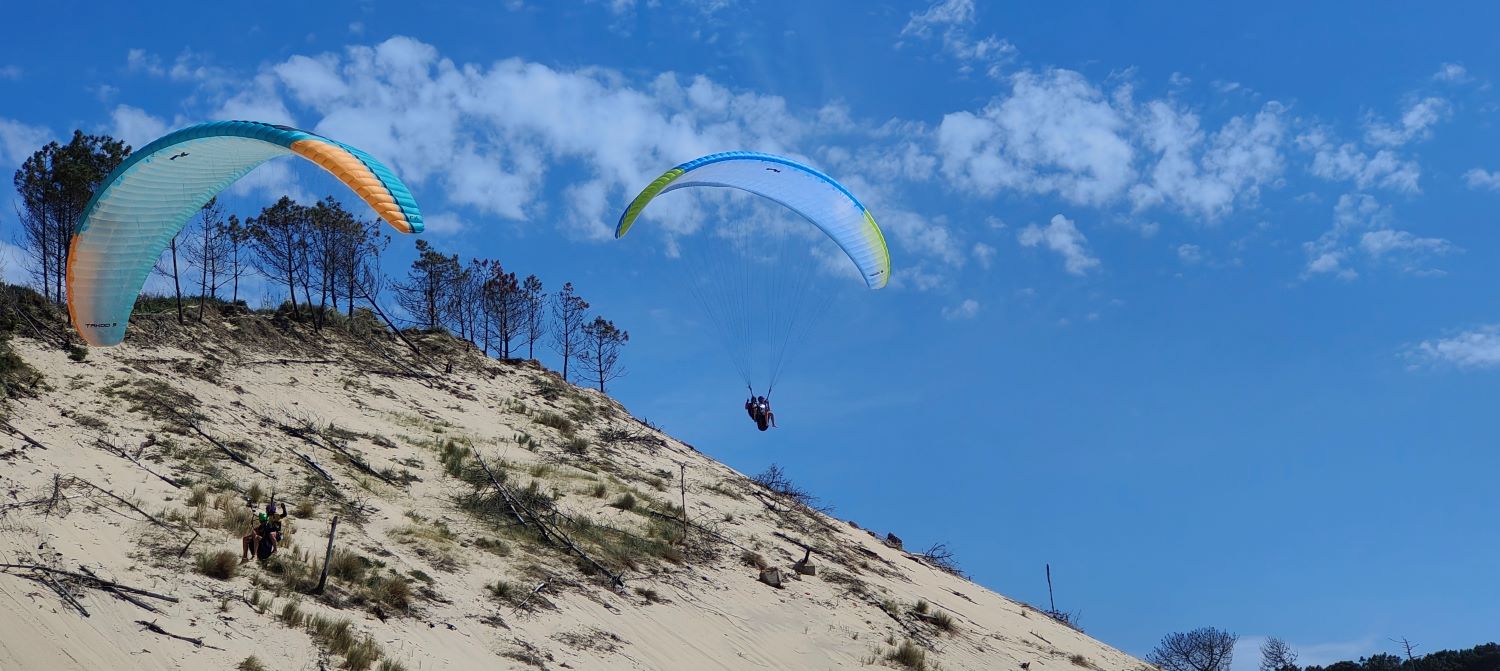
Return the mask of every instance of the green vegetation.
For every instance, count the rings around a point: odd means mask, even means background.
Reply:
[[[493,597],[503,602],[512,603],[524,593],[524,589],[513,583],[502,580],[497,580],[496,582],[485,586]]]
[[[316,505],[314,501],[309,498],[303,498],[293,510],[293,515],[300,519],[311,519],[316,513]]]
[[[198,553],[196,560],[196,566],[199,573],[221,580],[228,580],[233,578],[239,563],[239,558],[232,552],[225,549],[210,553]]]
[[[245,659],[236,667],[237,671],[269,671],[256,656],[252,655]]]
[[[637,500],[632,493],[626,492],[609,505],[623,511],[633,511],[637,505]]]
[[[746,565],[760,570],[764,570],[770,566],[762,555],[758,553],[747,550],[742,553],[740,558],[742,563]]]
[[[927,668],[926,663],[927,651],[909,639],[902,642],[900,646],[886,655],[886,659],[907,668],[922,671]]]
[[[511,552],[510,546],[501,540],[482,537],[474,542],[475,547],[484,550],[501,557],[508,556]]]
[[[582,437],[575,436],[564,443],[563,450],[569,454],[577,456],[584,456],[590,444],[588,440]]]
[[[208,499],[208,488],[204,485],[197,485],[192,488],[186,501],[186,505],[195,508],[207,505]]]
[[[467,459],[470,454],[470,448],[450,438],[444,441],[439,449],[440,459],[445,473],[453,477],[460,478],[464,477]]]
[[[1500,668],[1500,644],[1492,642],[1461,650],[1443,650],[1412,658],[1404,659],[1392,654],[1381,653],[1354,661],[1341,661],[1325,666],[1311,665],[1299,668],[1293,663],[1281,671],[1492,671]]]
[[[296,598],[287,600],[280,613],[279,619],[288,626],[293,627],[301,627],[305,620],[305,616],[300,607],[300,603]]]
[[[566,437],[573,437],[575,430],[575,426],[573,421],[568,418],[556,413],[548,411],[544,411],[537,416],[535,420],[537,423],[557,430]]]
[[[363,580],[367,570],[374,566],[369,560],[362,556],[339,547],[334,552],[329,563],[329,575],[337,579],[350,583],[357,583]]]
[[[937,611],[931,618],[932,624],[941,630],[950,633],[954,631],[954,621],[951,615],[945,611]]]

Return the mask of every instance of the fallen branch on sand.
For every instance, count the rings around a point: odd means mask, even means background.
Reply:
[[[543,581],[530,591],[526,598],[515,606],[515,611],[524,610],[533,597],[534,597],[548,585],[547,581]]]
[[[74,495],[76,496],[53,497],[29,501],[0,505],[0,511],[52,504],[62,501],[77,499],[86,497],[82,495]]]
[[[153,622],[148,622],[143,620],[135,621],[146,629],[155,633],[191,643],[198,647],[205,647],[202,639],[183,636],[171,633],[162,628]],[[206,646],[215,649],[220,649],[213,646]]]
[[[161,612],[154,607],[112,586],[101,585],[101,588],[119,598],[150,612],[160,614]],[[95,580],[101,580],[86,566],[80,565],[79,569]]]
[[[101,487],[81,478],[73,477],[72,481],[86,485],[91,488],[106,495],[127,506],[150,521],[157,526],[168,529],[179,529],[180,527],[174,526],[160,520],[136,506],[127,500]]]
[[[292,423],[285,423],[263,415],[263,419],[270,422],[289,435],[295,436],[316,447],[328,450],[340,455],[358,470],[393,486],[400,486],[400,483],[380,472],[359,456],[340,443],[336,437],[328,435],[319,429],[315,421],[309,417],[299,417],[284,409],[287,419]],[[331,483],[333,479],[320,467],[313,463],[310,458],[297,455],[316,469]]]
[[[0,429],[4,430],[8,433],[22,438],[26,443],[41,449],[48,449],[46,446],[15,427],[7,421],[0,419]]]
[[[559,529],[551,528],[533,511],[528,508],[503,485],[498,480],[490,470],[477,449],[473,454],[512,513],[523,525],[530,524],[536,528],[546,540],[563,545],[609,579],[614,587],[624,589],[624,580],[622,576],[612,572],[579,547]]]
[[[342,361],[333,359],[307,359],[301,360],[297,359],[277,358],[272,359],[244,362],[246,366],[265,365],[292,365],[315,364],[333,364],[342,363]]]
[[[299,452],[294,449],[288,447],[286,448],[305,463],[326,481],[331,483],[335,482],[333,477],[327,471],[308,456]]]
[[[60,596],[64,601],[78,611],[85,618],[90,617],[90,613],[76,600],[67,588],[57,582],[48,573],[39,573],[36,578],[45,584]]]
[[[176,488],[182,488],[181,484],[172,478],[159,474],[153,471],[138,460],[130,455],[124,450],[101,438],[96,440],[95,445],[100,448],[128,460],[149,474]]]
[[[271,476],[252,464],[243,456],[235,452],[218,440],[203,430],[198,418],[189,416],[179,412],[178,416],[181,421],[192,429],[200,436],[218,448],[236,462],[268,478]]]
[[[177,598],[149,591],[131,587],[91,575],[62,570],[34,564],[20,564],[0,563],[0,569],[16,569],[36,571],[69,576],[83,581],[90,586],[95,586],[99,588],[111,588],[172,603],[179,603]]]

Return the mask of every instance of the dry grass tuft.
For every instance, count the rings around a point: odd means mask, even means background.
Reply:
[[[886,659],[897,663],[906,668],[922,671],[926,668],[926,661],[927,651],[908,639],[897,648],[886,655]]]
[[[210,553],[201,553],[197,555],[196,566],[199,573],[221,580],[228,580],[234,577],[240,560],[232,551],[221,550]]]

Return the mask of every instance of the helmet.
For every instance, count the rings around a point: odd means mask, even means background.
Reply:
[[[264,522],[268,520],[268,517],[266,513],[260,513],[259,512],[258,517],[261,522]]]

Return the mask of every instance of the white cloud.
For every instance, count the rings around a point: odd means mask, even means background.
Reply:
[[[1438,238],[1419,238],[1406,231],[1386,230],[1367,231],[1360,237],[1360,247],[1372,258],[1377,260],[1389,254],[1401,252],[1442,255],[1454,251],[1455,247],[1449,240]]]
[[[217,88],[231,86],[237,83],[236,79],[228,70],[211,64],[208,55],[185,49],[175,57],[170,65],[165,65],[162,58],[158,55],[139,48],[134,48],[127,51],[126,65],[129,72],[143,74],[159,78],[165,78],[175,82],[196,84],[200,86]]]
[[[1063,257],[1065,270],[1070,274],[1083,276],[1091,269],[1100,265],[1100,261],[1089,254],[1086,238],[1072,222],[1060,214],[1054,216],[1046,228],[1031,224],[1018,233],[1018,240],[1021,245],[1028,247],[1043,246]]]
[[[252,78],[240,89],[221,102],[212,116],[218,119],[235,119],[252,120],[294,126],[298,125],[282,101],[278,91],[276,79],[272,75],[261,74]]]
[[[910,211],[889,207],[877,209],[881,214],[879,224],[883,232],[895,239],[901,248],[935,258],[954,268],[963,266],[966,260],[963,248],[951,233],[944,217],[931,219]]]
[[[1500,172],[1492,172],[1479,168],[1475,168],[1468,171],[1464,174],[1464,178],[1468,186],[1473,189],[1500,190]]]
[[[145,73],[154,76],[161,76],[165,74],[165,70],[161,65],[160,57],[150,54],[143,49],[135,48],[127,51],[127,69],[131,72]]]
[[[929,291],[942,287],[947,283],[944,275],[931,271],[926,264],[919,263],[915,265],[904,267],[898,272],[893,273],[890,286],[899,288],[916,290],[920,292]],[[845,262],[843,266],[849,266]]]
[[[1202,250],[1198,245],[1190,244],[1183,244],[1178,246],[1176,250],[1179,260],[1186,265],[1194,265],[1202,262],[1204,257]]]
[[[365,24],[361,21],[356,21],[349,23],[347,28],[350,35],[357,36],[362,36],[365,32]]]
[[[1408,356],[1429,364],[1447,364],[1466,369],[1475,369],[1500,367],[1500,325],[1493,324],[1478,327],[1449,337],[1432,340],[1425,340],[1408,350]]]
[[[976,242],[972,249],[972,253],[982,268],[989,269],[997,250],[993,246],[980,242]]]
[[[1322,130],[1316,129],[1298,136],[1297,143],[1303,150],[1313,152],[1314,158],[1310,170],[1314,175],[1329,181],[1352,181],[1359,190],[1378,187],[1405,193],[1419,193],[1420,169],[1414,161],[1402,159],[1390,149],[1380,149],[1373,155],[1366,154],[1353,143],[1334,144]]]
[[[959,305],[943,308],[941,312],[944,318],[950,320],[965,320],[974,318],[977,314],[980,308],[980,304],[974,299],[965,299]]]
[[[30,125],[17,121],[0,117],[0,163],[8,167],[18,167],[35,152],[52,139],[51,133],[46,128]]]
[[[1366,125],[1366,141],[1376,146],[1400,146],[1415,140],[1426,139],[1431,136],[1431,127],[1451,116],[1451,104],[1445,99],[1434,97],[1429,97],[1412,102],[1403,113],[1399,123],[1395,125],[1389,124],[1381,120],[1369,119]]]
[[[155,117],[140,109],[126,105],[118,105],[111,114],[112,129],[109,134],[124,141],[132,147],[138,149],[168,132],[167,122]]]
[[[966,73],[972,71],[976,65],[982,67],[990,76],[998,76],[1001,67],[1015,58],[1017,50],[1011,43],[994,35],[978,38],[972,34],[972,28],[976,22],[976,7],[973,0],[939,0],[924,11],[913,13],[900,32],[901,38],[913,37],[921,39],[930,39],[936,35],[942,40],[944,51],[961,63],[960,71]]]
[[[625,16],[633,13],[641,6],[648,8],[659,8],[662,0],[597,0],[593,0],[605,5],[610,12],[617,16]],[[706,15],[710,15],[734,5],[734,0],[677,0],[676,4],[696,9]],[[520,8],[523,3],[513,0],[506,6],[513,11]]]
[[[1042,74],[1024,72],[1011,76],[1012,94],[993,101],[978,114],[965,111],[946,115],[935,133],[942,171],[959,187],[982,195],[991,195],[1003,189],[1042,194],[1054,193],[1074,203],[1100,204],[1119,196],[1135,178],[1133,149],[1127,138],[1127,119],[1111,105],[1102,92],[1076,71],[1052,70]]]
[[[1423,238],[1393,227],[1394,216],[1389,207],[1381,205],[1375,198],[1366,194],[1344,194],[1334,208],[1334,226],[1316,240],[1303,244],[1308,260],[1303,276],[1329,274],[1348,280],[1359,276],[1353,266],[1357,259],[1373,265],[1384,263],[1392,265],[1407,273],[1430,274],[1435,272],[1421,264],[1429,258],[1462,251],[1448,240],[1440,238]]]
[[[1276,103],[1268,104],[1252,118],[1236,116],[1209,137],[1200,129],[1198,117],[1191,112],[1178,109],[1164,100],[1147,103],[1140,123],[1146,149],[1160,157],[1150,171],[1148,179],[1132,188],[1129,194],[1138,209],[1169,201],[1185,212],[1213,220],[1228,213],[1237,198],[1256,201],[1262,186],[1273,183],[1282,173],[1285,164],[1281,151],[1285,134],[1284,108]]]
[[[1254,113],[1232,117],[1217,128],[1204,128],[1197,113],[1171,98],[1135,104],[1129,85],[1107,93],[1076,71],[1053,69],[1040,72],[1025,71],[1010,76],[1011,92],[998,97],[977,112],[963,111],[946,114],[932,135],[940,171],[957,189],[986,197],[1004,191],[1057,196],[1076,204],[1105,206],[1127,196],[1138,211],[1159,206],[1170,207],[1210,222],[1225,217],[1238,205],[1255,207],[1263,189],[1282,185],[1289,124],[1285,107],[1276,102],[1267,103]]]
[[[4,80],[17,81],[21,79],[23,75],[23,69],[19,66],[13,65],[0,66],[0,80]]]
[[[1472,80],[1465,67],[1459,64],[1451,63],[1443,63],[1438,70],[1433,76],[1434,80],[1456,83],[1465,83]]]
[[[609,218],[614,201],[667,166],[710,151],[747,147],[781,151],[780,141],[802,137],[804,125],[779,98],[735,93],[701,77],[686,83],[667,73],[643,88],[632,87],[616,72],[592,68],[564,71],[515,59],[484,66],[454,64],[427,44],[398,36],[373,47],[351,47],[342,54],[292,57],[268,69],[273,82],[260,88],[284,89],[296,103],[317,113],[315,130],[355,145],[387,161],[411,183],[438,182],[452,201],[513,220],[530,220],[547,171],[554,162],[581,160],[587,172],[570,191],[562,223],[568,230],[592,231]],[[683,220],[696,214],[696,199],[685,198],[650,213],[652,217]],[[277,98],[256,94],[248,99],[273,102]]]
[[[1242,90],[1244,86],[1238,82],[1222,80],[1213,80],[1211,85],[1218,94],[1227,94]]]
[[[399,36],[373,46],[353,46],[336,53],[290,56],[221,91],[204,82],[217,118],[249,118],[301,126],[357,146],[387,163],[416,191],[441,190],[450,204],[516,221],[546,220],[578,238],[609,239],[617,208],[666,167],[718,150],[755,149],[803,158],[793,148],[805,144],[818,148],[829,160],[806,159],[833,172],[876,212],[883,228],[903,253],[942,262],[908,284],[919,289],[943,284],[946,274],[970,259],[970,244],[958,239],[946,220],[901,208],[891,183],[928,180],[938,160],[922,148],[931,131],[905,121],[862,127],[837,103],[812,112],[790,110],[780,97],[732,90],[702,76],[685,78],[669,72],[639,83],[616,71],[593,67],[562,69],[516,59],[483,64],[453,62],[429,44]],[[730,195],[720,190],[692,190],[654,204],[647,214],[657,235],[690,235],[714,208],[728,207]],[[549,173],[563,164],[570,172],[559,204],[544,201]],[[865,137],[870,145],[850,151],[827,149],[819,134]],[[240,188],[269,189],[283,174],[256,171],[258,180]],[[871,162],[863,157],[866,150],[894,159]],[[732,202],[735,208],[758,207],[751,198]],[[149,64],[149,55],[140,52],[134,60]],[[292,112],[311,121],[298,125]]]
[[[456,234],[466,229],[466,225],[461,217],[452,213],[442,212],[440,213],[424,213],[423,218],[426,232],[435,235],[443,236]]]

